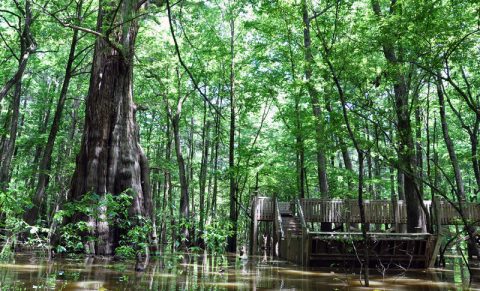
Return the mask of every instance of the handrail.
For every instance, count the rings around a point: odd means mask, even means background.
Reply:
[[[275,198],[274,202],[275,204],[276,218],[276,222],[275,220],[276,227],[280,234],[280,238],[283,239],[284,237],[284,231],[283,229],[281,215],[279,207],[278,198]]]
[[[300,202],[300,199],[297,198],[296,201],[296,203],[298,214],[299,217],[302,225],[302,228],[305,232],[307,234],[309,233],[309,229],[306,223],[306,222],[303,211],[302,206]]]
[[[361,223],[358,201],[350,199],[313,199],[300,199],[300,204],[297,208],[297,203],[296,199],[291,200],[293,205],[292,209],[301,208],[306,223],[312,222],[313,223],[323,222],[336,223]],[[366,217],[364,222],[378,224],[403,224],[407,223],[406,202],[403,200],[397,200],[393,203],[386,200],[365,200],[364,204]],[[424,203],[428,208],[430,216],[434,212],[431,208],[437,208],[442,214],[435,223],[442,225],[453,225],[462,224],[461,217],[458,213],[456,208],[446,201],[439,199],[436,206],[430,200],[425,200]],[[252,209],[256,214],[259,221],[273,221],[277,219],[277,214],[274,208],[275,202],[272,197],[260,197],[256,196],[252,198],[252,205],[257,201],[258,209]],[[476,203],[464,203],[462,210],[465,218],[479,225],[480,221],[480,204]],[[278,205],[283,207],[282,203],[279,199]],[[281,215],[284,208],[280,208]]]
[[[379,232],[366,232],[369,237],[381,236],[392,237],[427,237],[432,236],[432,234],[427,232],[419,233],[397,233],[389,232],[391,233]],[[358,236],[363,236],[363,232],[339,232],[331,231],[327,232],[321,231],[314,231],[309,233],[313,235],[334,236],[351,236],[349,235]]]

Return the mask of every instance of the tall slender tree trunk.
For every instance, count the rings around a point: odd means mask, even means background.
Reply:
[[[453,142],[450,136],[449,131],[446,115],[445,106],[445,101],[444,96],[441,85],[441,80],[437,80],[436,82],[439,105],[442,131],[444,140],[446,146],[454,172],[455,181],[457,193],[459,200],[464,200],[466,199],[463,179],[462,176],[457,156],[455,151]]]
[[[47,81],[48,83],[47,94],[45,95],[50,95],[50,98],[48,100],[46,113],[41,115],[39,119],[39,129],[38,131],[40,135],[44,135],[47,131],[51,113],[51,109],[53,102],[55,94],[49,93],[52,86],[51,83],[56,83],[53,89],[53,93],[57,92],[56,91],[57,83],[56,81]],[[40,161],[45,144],[37,144],[35,147],[35,151],[34,158],[32,163],[35,168],[35,173],[40,166]],[[30,188],[34,188],[37,181],[38,175],[32,175],[28,183]]]
[[[103,199],[108,192],[114,195],[127,191],[133,198],[129,214],[133,223],[139,215],[151,219],[152,203],[149,181],[149,169],[147,160],[139,143],[139,129],[135,119],[136,107],[133,101],[133,71],[134,49],[138,26],[136,18],[140,3],[131,0],[125,1],[120,0],[110,1],[100,0],[97,22],[97,30],[102,36],[98,36],[96,40],[91,72],[90,85],[86,102],[85,124],[79,153],[76,162],[76,167],[71,184],[71,200],[79,200],[87,193],[95,193]],[[89,243],[90,252],[101,255],[111,255],[118,243],[123,230],[117,225],[112,225],[106,218],[107,209],[103,206],[98,209],[99,217],[76,215],[73,220],[87,220],[92,230],[91,235],[97,238]]]
[[[466,201],[465,188],[463,179],[453,142],[449,134],[449,130],[446,116],[445,105],[445,101],[440,75],[437,78],[436,83],[439,105],[442,131],[445,144],[446,145],[450,160],[454,173],[456,190],[456,194],[458,202],[460,215],[463,221],[465,222],[465,218],[463,211],[464,204]],[[480,259],[475,236],[474,232],[475,232],[474,228],[466,223],[464,223],[465,228],[469,236],[469,256],[475,255],[476,257]]]
[[[221,132],[221,124],[220,115],[217,113],[215,117],[215,144],[212,150],[214,151],[213,154],[213,187],[211,201],[211,216],[214,217],[216,216],[217,205],[218,187],[218,181],[219,159],[220,144],[221,140],[220,138]],[[217,108],[221,108],[219,106],[222,102],[222,98],[220,96],[217,103]]]
[[[306,82],[307,90],[311,99],[314,118],[315,118],[316,155],[317,161],[318,179],[318,183],[321,195],[324,199],[329,196],[329,191],[326,167],[327,167],[325,154],[322,145],[324,134],[323,124],[319,96],[318,92],[315,87],[312,80],[313,71],[312,67],[314,62],[311,46],[310,23],[310,19],[306,0],[301,1],[302,14],[304,29],[304,59],[305,57],[304,73]]]
[[[416,140],[415,144],[416,154],[416,163],[417,168],[416,171],[417,175],[419,178],[418,188],[420,196],[423,197],[424,191],[423,183],[421,182],[423,179],[423,163],[422,140],[422,128],[421,111],[419,107],[421,105],[417,104],[416,108],[415,109],[415,124],[416,122],[415,131],[415,136]],[[418,99],[418,94],[416,94],[416,99]],[[418,100],[417,101],[418,104]]]
[[[54,146],[58,131],[59,131],[65,103],[72,74],[72,66],[75,59],[75,53],[78,40],[78,30],[74,30],[73,32],[68,60],[66,65],[65,74],[59,99],[56,108],[52,125],[39,167],[39,172],[36,190],[32,201],[33,203],[33,207],[25,212],[24,218],[27,223],[32,224],[39,216],[45,196],[45,192],[49,182],[49,173],[51,166],[51,159]],[[77,19],[80,20],[82,11],[82,1],[80,1],[77,6]]]
[[[230,66],[230,120],[229,143],[229,178],[230,182],[229,189],[230,202],[229,217],[233,227],[233,233],[229,236],[227,250],[230,252],[236,252],[237,244],[237,221],[238,217],[237,210],[236,192],[235,165],[235,134],[236,128],[235,121],[235,114],[236,110],[235,103],[235,65],[234,61],[235,53],[234,49],[235,25],[233,17],[230,21],[230,55],[231,59]]]
[[[204,229],[206,209],[205,208],[205,196],[207,181],[207,175],[209,156],[208,158],[210,143],[210,120],[207,120],[207,104],[204,100],[204,105],[202,135],[202,156],[200,172],[199,179],[199,206],[200,215],[199,230],[201,235]],[[198,241],[202,242],[201,236]]]
[[[0,90],[0,102],[6,97],[10,90],[16,86],[21,81],[27,66],[30,56],[36,51],[37,47],[35,40],[32,35],[31,30],[31,26],[33,21],[33,17],[31,9],[31,0],[24,0],[24,7],[20,8],[21,4],[18,4],[18,10],[17,15],[22,16],[19,20],[19,27],[17,27],[18,36],[20,41],[20,54],[18,57],[18,64],[17,69],[15,73],[6,83]],[[15,2],[19,3],[20,1]]]
[[[305,198],[305,154],[304,143],[303,138],[301,133],[298,133],[296,137],[296,145],[297,155],[296,159],[297,167],[297,185],[299,193],[299,197],[301,198]],[[300,126],[298,121],[297,124],[296,131],[301,131],[301,124]]]
[[[22,85],[21,80],[15,84],[15,85],[12,103],[12,111],[10,120],[9,125],[9,138],[5,140],[0,157],[0,190],[6,191],[10,182],[11,174],[11,165],[14,153],[16,143],[19,119],[20,109],[20,101],[21,97]]]
[[[301,117],[300,99],[302,92],[301,88],[298,93],[294,94],[295,112],[295,127],[294,131],[295,141],[296,158],[297,182],[298,196],[301,198],[305,198],[305,150],[302,124]],[[290,27],[287,28],[287,33],[289,48],[290,68],[293,82],[296,82],[297,80],[295,65],[295,61],[294,54],[292,46],[292,32]]]
[[[187,164],[188,164],[187,183],[190,187],[189,192],[191,204],[192,222],[191,228],[193,230],[196,211],[195,208],[195,191],[193,180],[193,159],[195,151],[194,130],[194,124],[195,126],[193,115],[194,117],[194,110],[192,110],[192,116],[190,120],[190,128],[188,140],[189,147],[188,151]]]
[[[357,152],[359,168],[358,179],[358,195],[357,199],[359,208],[361,225],[362,234],[364,241],[364,251],[362,264],[364,268],[364,278],[365,286],[368,287],[369,283],[370,248],[369,237],[367,236],[368,226],[366,222],[366,217],[364,205],[364,166],[364,160],[365,150],[362,149],[355,135],[348,116],[346,97],[336,70],[329,58],[328,52],[324,51],[324,58],[328,66],[337,90],[342,107],[343,118],[347,129],[348,134]]]
[[[78,120],[79,110],[81,101],[79,98],[75,99],[74,100],[72,106],[71,115],[71,119],[72,119],[69,132],[68,135],[70,140],[72,141],[76,140],[76,137],[78,133]],[[71,156],[73,148],[74,148],[73,145],[69,145],[67,153],[68,156]],[[80,85],[77,86],[80,87]]]
[[[399,60],[398,51],[402,49],[395,49],[396,44],[391,41],[391,38],[384,38],[381,44],[385,58],[390,66],[394,68],[391,74],[394,81],[393,88],[394,86],[395,109],[397,120],[397,125],[399,144],[399,154],[398,169],[403,172],[404,182],[404,192],[406,200],[407,212],[407,232],[419,232],[425,227],[420,208],[422,202],[416,179],[416,160],[412,129],[410,118],[410,108],[408,84],[402,69],[402,65]],[[372,1],[373,11],[379,18],[382,17],[381,9],[378,0]],[[397,14],[397,5],[392,5],[390,11],[391,16]]]
[[[348,172],[353,174],[353,166],[349,151],[347,146],[345,142],[341,136],[338,137],[342,156],[343,162],[345,168]],[[349,190],[353,190],[354,189],[354,185],[350,176],[350,174],[347,178],[347,185]]]
[[[180,207],[180,211],[181,217],[188,221],[190,217],[189,190],[188,182],[185,163],[182,151],[181,150],[181,144],[179,128],[179,118],[177,117],[172,120],[173,132],[174,136],[176,157],[179,170],[179,177],[181,189]],[[184,226],[182,232],[187,243],[189,242],[190,237],[188,228]]]
[[[370,148],[366,151],[367,165],[368,185],[368,193],[367,193],[372,199],[376,199],[375,192],[374,194],[373,177],[373,167],[371,155],[371,150]],[[371,142],[370,141],[370,130],[368,126],[368,124],[365,125],[365,130],[367,141]]]
[[[177,69],[179,93],[177,104],[177,109],[175,113],[172,113],[170,108],[167,109],[171,122],[173,133],[175,152],[177,161],[180,184],[180,206],[179,213],[182,220],[182,225],[181,230],[182,236],[182,240],[181,244],[184,249],[188,247],[191,242],[190,239],[190,232],[188,226],[190,219],[190,197],[188,180],[185,160],[182,152],[180,132],[180,120],[183,104],[186,98],[186,95],[182,98],[180,88],[181,83],[180,76]],[[167,105],[168,107],[168,100]]]
[[[480,122],[480,118],[477,117],[476,121],[473,127],[471,134],[469,134],[471,146],[471,160],[475,178],[476,184],[476,189],[477,193],[480,192],[480,167],[478,157],[478,145],[479,141],[478,141]]]
[[[2,146],[2,151],[0,154],[0,190],[6,190],[10,181],[11,165],[16,145],[20,110],[20,104],[22,89],[22,80],[29,58],[35,51],[37,46],[31,32],[31,27],[33,19],[30,0],[24,0],[24,7],[17,12],[24,17],[20,20],[19,18],[19,26],[17,28],[20,45],[20,53],[18,57],[18,65],[17,70],[13,77],[7,81],[0,91],[0,102],[9,92],[12,87],[14,88],[9,125],[9,138],[4,140]]]
[[[172,201],[173,203],[171,193],[172,195],[171,184],[171,172],[169,167],[165,167],[164,170],[163,198],[162,209],[161,235],[161,242],[163,243],[167,241],[166,234],[167,216],[165,210],[167,204],[171,205]],[[171,123],[169,117],[166,120],[166,127],[165,136],[166,140],[165,145],[165,161],[167,165],[170,165],[171,159],[172,142],[171,127]],[[172,223],[171,226],[172,232],[174,232],[173,227],[174,223],[173,222],[173,217],[170,217]],[[174,242],[171,243],[174,244]]]

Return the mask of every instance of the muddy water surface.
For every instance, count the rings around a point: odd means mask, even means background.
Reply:
[[[49,262],[43,258],[25,254],[15,256],[15,260],[8,262],[0,262],[0,290],[166,290],[337,290],[480,290],[480,284],[468,285],[468,272],[459,260],[452,260],[447,269],[397,271],[385,270],[372,270],[371,288],[362,288],[357,270],[337,269],[307,269],[281,261],[277,261],[262,257],[254,257],[244,260],[231,256],[222,258],[203,255],[165,255],[158,259],[152,260],[144,272],[135,272],[135,262],[96,258],[62,258]]]

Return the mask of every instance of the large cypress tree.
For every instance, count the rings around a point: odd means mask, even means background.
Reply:
[[[133,219],[139,216],[151,217],[152,203],[149,181],[149,169],[147,160],[139,143],[139,130],[135,118],[136,106],[133,100],[133,67],[135,40],[138,32],[137,15],[144,1],[132,0],[100,0],[97,22],[97,37],[92,65],[89,89],[86,104],[85,123],[81,146],[76,162],[76,166],[71,185],[71,198],[78,201],[87,193],[96,193],[101,199],[108,193],[115,195],[127,191],[133,195],[133,200],[129,214]],[[99,217],[78,217],[74,220],[87,219],[92,233],[97,239],[90,244],[90,252],[102,255],[112,254],[122,232],[117,225],[112,225],[104,218],[107,208],[99,207]]]

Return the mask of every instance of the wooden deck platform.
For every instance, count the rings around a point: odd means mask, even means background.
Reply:
[[[399,226],[407,222],[405,201],[368,200],[364,202],[366,222],[373,226],[367,236],[367,241],[358,228],[360,222],[360,212],[357,200],[298,199],[291,202],[281,202],[274,198],[254,196],[251,203],[252,221],[250,252],[255,253],[258,246],[258,223],[269,223],[272,237],[271,251],[274,255],[305,266],[353,266],[363,264],[364,253],[368,250],[369,254],[369,263],[372,267],[391,268],[429,268],[435,260],[438,252],[441,233],[401,233]],[[434,221],[437,230],[442,225],[456,225],[462,223],[455,208],[444,201],[423,201],[428,213],[422,219]],[[473,223],[480,220],[480,205],[476,203],[463,203],[463,211],[467,219]],[[338,231],[319,231],[321,225],[326,223],[333,226]]]

